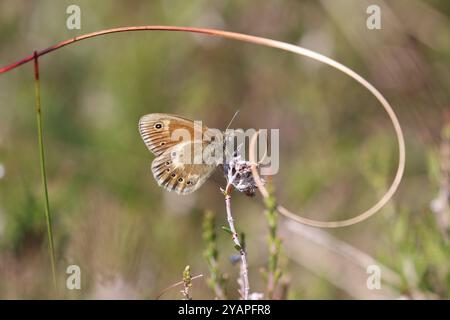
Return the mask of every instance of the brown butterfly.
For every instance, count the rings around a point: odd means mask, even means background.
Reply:
[[[223,148],[223,140],[214,140],[208,132],[212,129],[202,125],[200,126],[193,121],[179,116],[161,113],[154,113],[143,116],[139,122],[139,131],[143,140],[147,147],[156,157],[153,161],[151,166],[153,175],[159,185],[170,191],[174,191],[179,194],[188,194],[193,192],[199,188],[208,178],[220,163],[214,160],[209,161],[205,161],[203,151],[209,147]],[[180,131],[188,134],[188,139],[180,140],[173,137]]]

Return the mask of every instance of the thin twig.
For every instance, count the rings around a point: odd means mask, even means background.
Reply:
[[[34,53],[34,62],[35,84],[35,102],[37,118],[38,140],[40,156],[40,166],[42,185],[45,202],[45,212],[47,231],[48,238],[52,272],[53,282],[55,290],[57,289],[56,275],[55,258],[53,235],[51,219],[48,193],[46,172],[45,163],[44,142],[43,137],[42,120],[41,113],[40,90],[39,68],[38,57],[36,50]]]
[[[224,191],[226,208],[227,216],[227,220],[232,234],[232,238],[236,248],[239,252],[241,260],[241,272],[243,287],[241,290],[241,295],[244,300],[248,300],[249,294],[248,267],[247,262],[246,253],[239,240],[239,238],[234,225],[234,220],[232,215],[231,204],[231,195],[233,187],[233,183],[238,173],[238,171],[234,174],[232,174],[232,167],[229,168],[228,175],[228,179],[227,185]]]

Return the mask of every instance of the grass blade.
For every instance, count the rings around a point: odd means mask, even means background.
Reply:
[[[37,119],[38,137],[40,160],[40,166],[42,185],[44,195],[45,205],[45,212],[47,231],[52,272],[53,282],[55,289],[57,288],[56,277],[55,257],[53,235],[50,211],[48,192],[47,183],[46,171],[45,166],[44,145],[43,136],[42,121],[41,112],[40,91],[39,68],[37,52],[35,50],[34,55],[34,62],[35,84],[35,102]]]

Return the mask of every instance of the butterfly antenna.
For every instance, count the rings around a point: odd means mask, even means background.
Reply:
[[[231,125],[237,115],[238,115],[239,111],[240,110],[237,110],[230,121],[225,130],[225,131],[229,129],[230,125]]]
[[[227,131],[234,120],[238,114],[239,112],[239,110],[237,110],[228,124],[225,130],[223,131],[225,132]],[[227,154],[227,158],[229,157],[233,158],[234,156],[234,152],[232,153],[231,154],[226,146],[228,144],[225,144],[225,151]]]

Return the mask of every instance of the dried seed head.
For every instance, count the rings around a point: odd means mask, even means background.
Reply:
[[[252,174],[251,168],[252,164],[248,161],[244,160],[241,154],[236,151],[233,156],[228,162],[223,165],[224,174],[228,184],[231,184],[237,190],[244,193],[249,196],[254,196],[257,188],[257,186]]]

